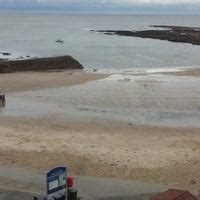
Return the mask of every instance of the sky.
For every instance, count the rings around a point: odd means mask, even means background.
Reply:
[[[0,0],[0,11],[11,10],[15,11],[16,10],[23,10],[32,11],[36,10],[43,11],[50,11],[83,12],[88,13],[92,12],[97,13],[138,13],[192,13],[196,13],[200,14],[200,0]]]
[[[122,4],[127,4],[127,3],[131,4],[140,3],[144,3],[144,4],[148,3],[169,4],[177,4],[185,3],[189,4],[196,3],[200,3],[200,0],[0,0],[0,3],[36,3],[58,3],[56,4],[61,3],[96,3],[109,4],[113,3]]]

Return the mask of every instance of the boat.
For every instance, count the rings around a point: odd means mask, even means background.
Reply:
[[[65,42],[63,40],[59,39],[55,41],[57,42],[55,43],[59,43],[63,44]]]

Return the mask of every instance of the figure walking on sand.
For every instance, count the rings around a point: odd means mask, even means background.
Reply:
[[[6,107],[5,106],[5,94],[4,94],[0,92],[0,108]]]

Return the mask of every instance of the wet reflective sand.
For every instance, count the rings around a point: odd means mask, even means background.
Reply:
[[[7,104],[6,108],[3,112],[5,115],[38,117],[43,116],[54,116],[67,118],[72,117],[80,119],[78,120],[91,119],[114,119],[126,121],[133,124],[157,125],[166,126],[189,127],[200,127],[200,78],[196,77],[177,76],[152,74],[138,76],[130,75],[114,74],[102,80],[93,81],[85,84],[68,87],[64,87],[34,91],[11,93],[7,95]]]

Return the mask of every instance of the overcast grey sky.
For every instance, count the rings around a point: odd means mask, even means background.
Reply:
[[[13,3],[26,3],[30,2],[31,3],[35,2],[40,3],[100,3],[104,4],[109,3],[125,4],[130,3],[150,3],[169,4],[174,4],[174,3],[178,4],[185,3],[191,4],[196,3],[200,3],[200,0],[0,0],[0,3],[4,3],[8,2]]]
[[[110,13],[176,13],[195,13],[200,14],[200,0],[0,0],[0,11],[11,10],[28,10],[32,11],[36,10],[47,11],[56,10],[54,11],[73,12],[85,12],[85,13],[89,12],[99,13],[103,12]]]

